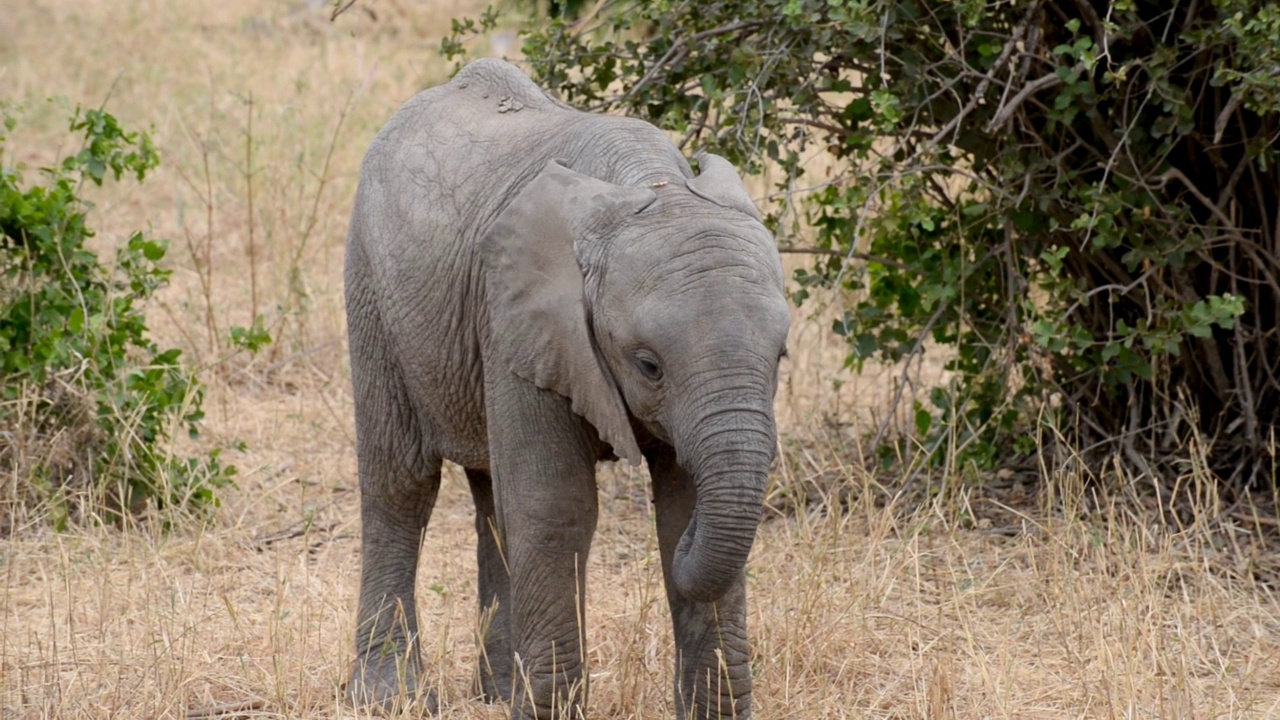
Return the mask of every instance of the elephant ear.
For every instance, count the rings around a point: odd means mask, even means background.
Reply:
[[[480,242],[486,276],[492,346],[513,374],[570,399],[573,411],[590,422],[618,456],[638,465],[641,457],[621,395],[594,341],[584,291],[584,263],[599,256],[589,246],[630,216],[652,203],[656,196],[651,190],[617,186],[571,171],[553,160],[518,194]]]
[[[751,198],[747,193],[740,177],[733,165],[720,156],[700,151],[693,159],[698,163],[700,172],[696,177],[686,180],[686,187],[696,195],[719,206],[739,211],[757,220],[761,219],[759,212]]]

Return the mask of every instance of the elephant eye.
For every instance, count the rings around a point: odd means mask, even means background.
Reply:
[[[646,356],[638,356],[635,361],[638,368],[643,375],[649,380],[653,382],[661,381],[663,375],[662,370],[658,363],[650,357]]]

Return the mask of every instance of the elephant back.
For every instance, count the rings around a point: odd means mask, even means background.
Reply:
[[[470,102],[477,103],[483,108],[498,114],[518,113],[524,110],[548,110],[552,109],[573,110],[571,107],[551,97],[519,69],[506,61],[493,58],[484,58],[473,61],[460,70],[446,86],[453,93],[465,94]]]

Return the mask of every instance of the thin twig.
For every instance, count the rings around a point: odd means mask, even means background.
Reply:
[[[253,178],[253,117],[254,103],[252,91],[247,96],[247,108],[244,176],[246,184],[247,218],[248,226],[247,251],[249,263],[251,310],[249,321],[250,328],[254,325],[258,316],[257,253],[255,234],[255,224]]]
[[[691,124],[679,143],[678,148],[683,152],[689,141],[699,136],[707,127],[706,121],[710,113],[711,105],[710,101],[704,101],[701,115],[698,120]]]
[[[781,118],[781,122],[787,124],[807,126],[825,130],[831,133],[842,137],[846,137],[852,134],[848,129],[839,126],[812,119],[799,117]]]
[[[330,20],[331,22],[336,21],[337,18],[353,6],[354,6],[357,0],[349,0],[344,4],[339,4],[341,0],[335,0],[334,4],[335,8],[331,15]]]
[[[907,272],[916,272],[914,269],[900,262],[887,258],[858,251],[849,252],[822,248],[779,248],[778,252],[782,254],[804,254],[838,256],[850,259],[856,259],[895,268]]]
[[[905,388],[910,383],[909,376],[913,360],[921,354],[924,341],[930,334],[933,327],[949,306],[945,303],[939,303],[938,308],[920,332],[912,349],[908,354],[893,398],[886,412],[885,418],[881,421],[870,447],[879,448],[887,432],[889,424],[895,416]]]
[[[1235,401],[1244,416],[1246,434],[1250,448],[1255,450],[1261,446],[1258,430],[1257,408],[1254,396],[1251,379],[1248,375],[1248,362],[1245,350],[1245,333],[1238,327],[1232,334],[1235,359],[1233,370],[1235,375],[1236,387],[1240,395]],[[1234,275],[1230,280],[1231,292],[1239,297],[1238,281]],[[1236,251],[1238,244],[1232,246],[1230,257],[1232,267],[1238,266]]]
[[[305,350],[294,353],[270,365],[261,372],[261,376],[268,377],[281,368],[297,360],[314,354],[339,343],[339,340],[335,338],[321,343]]]
[[[265,702],[261,700],[248,700],[189,710],[186,716],[186,720],[230,720],[236,718],[247,718],[258,714],[265,706]]]

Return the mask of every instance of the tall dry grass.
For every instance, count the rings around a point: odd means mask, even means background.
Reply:
[[[340,281],[343,234],[362,152],[377,128],[414,90],[446,78],[432,42],[470,2],[367,1],[332,25],[317,1],[14,0],[0,14],[0,95],[25,105],[24,125],[9,144],[31,166],[60,157],[64,111],[43,98],[59,96],[106,106],[130,126],[153,125],[164,163],[146,185],[99,191],[95,219],[106,247],[142,225],[171,240],[175,281],[150,312],[156,333],[201,365],[210,386],[205,442],[250,448],[232,458],[245,472],[209,525],[164,533],[147,526],[122,531],[85,527],[61,535],[34,521],[0,543],[0,718],[352,717],[340,694],[351,659],[359,532]],[[865,474],[852,438],[875,427],[898,373],[890,367],[857,378],[840,371],[841,347],[821,323],[804,322],[815,307],[799,310],[778,408],[784,442],[771,506],[793,510],[763,525],[749,571],[759,718],[1255,718],[1280,716],[1280,602],[1253,570],[1271,552],[1189,475],[1191,522],[1159,527],[1135,504],[1067,473],[1039,494],[1010,478],[1003,493],[977,493],[948,475],[928,476],[931,501],[910,505],[894,500],[894,484]],[[614,467],[601,472],[602,519],[590,565],[588,614],[593,717],[670,718],[671,641],[644,476]],[[465,482],[450,468],[427,539],[418,588],[428,666],[450,718],[498,718],[506,712],[470,700],[476,629],[472,524]],[[256,358],[229,347],[227,329],[251,324],[259,314],[278,341]]]

